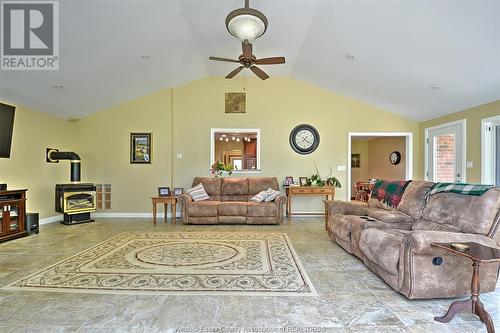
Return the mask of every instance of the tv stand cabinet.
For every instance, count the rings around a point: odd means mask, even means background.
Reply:
[[[14,190],[0,191],[0,242],[16,238],[27,236],[28,232],[25,230],[26,212],[26,189]]]

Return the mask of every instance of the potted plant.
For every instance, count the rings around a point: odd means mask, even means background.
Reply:
[[[320,173],[317,166],[315,162],[314,161],[314,165],[316,170],[316,174],[313,174],[308,180],[308,184],[311,186],[325,186],[325,185],[339,188],[341,187],[341,183],[340,182],[336,177],[332,176],[332,169],[331,167],[328,176],[325,181],[321,179]]]
[[[219,161],[217,161],[211,165],[210,173],[216,177],[222,176],[226,173],[229,175],[231,175],[233,170],[233,166],[229,164],[225,164]]]

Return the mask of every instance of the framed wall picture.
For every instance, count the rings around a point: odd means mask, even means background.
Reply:
[[[130,133],[130,163],[143,164],[151,164],[152,154],[152,133]]]
[[[163,197],[170,196],[170,194],[171,196],[170,187],[158,187],[158,195],[159,197]]]
[[[351,154],[351,167],[354,168],[360,168],[360,158],[361,160],[360,154]]]
[[[299,182],[300,186],[307,186],[308,184],[308,182],[307,177],[299,177]]]
[[[174,196],[177,196],[175,197],[182,195],[183,193],[183,188],[174,188],[174,193],[173,191]]]
[[[290,185],[294,184],[294,181],[292,176],[286,176],[285,179],[285,185]]]
[[[225,113],[246,113],[246,94],[244,93],[225,93]]]

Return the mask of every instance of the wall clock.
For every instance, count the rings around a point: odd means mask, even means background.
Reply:
[[[315,151],[319,145],[320,139],[319,133],[313,126],[306,124],[302,124],[295,127],[291,132],[289,137],[289,141],[290,145],[294,151],[300,154],[309,154]]]
[[[401,159],[401,153],[397,151],[395,151],[391,153],[389,157],[390,163],[394,165],[398,165],[400,163]]]

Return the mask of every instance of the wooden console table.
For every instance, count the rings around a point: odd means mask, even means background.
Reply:
[[[488,333],[494,333],[495,331],[493,321],[488,313],[484,308],[483,303],[479,300],[480,288],[480,282],[479,267],[480,263],[486,263],[500,261],[500,250],[472,242],[466,242],[465,245],[469,246],[469,249],[465,251],[459,251],[452,247],[451,248],[451,243],[431,243],[431,245],[451,252],[457,255],[471,259],[473,263],[473,271],[471,285],[471,298],[466,300],[456,301],[451,304],[446,314],[441,317],[435,317],[434,319],[439,322],[446,323],[452,320],[455,315],[459,312],[466,312],[475,314],[486,326]]]
[[[292,215],[318,215],[315,213],[293,213],[291,208],[291,204],[293,196],[325,196],[327,200],[333,200],[335,193],[335,187],[329,186],[317,187],[319,186],[284,186],[286,193],[287,199],[286,210],[286,214],[288,218]]]
[[[171,206],[172,216],[172,220],[173,224],[176,224],[176,210],[177,198],[174,196],[167,196],[163,197],[152,197],[153,213],[153,223],[156,224],[156,219],[157,209],[156,204],[160,203],[164,204],[164,211],[165,223],[167,220],[167,215],[168,207],[169,203]]]

